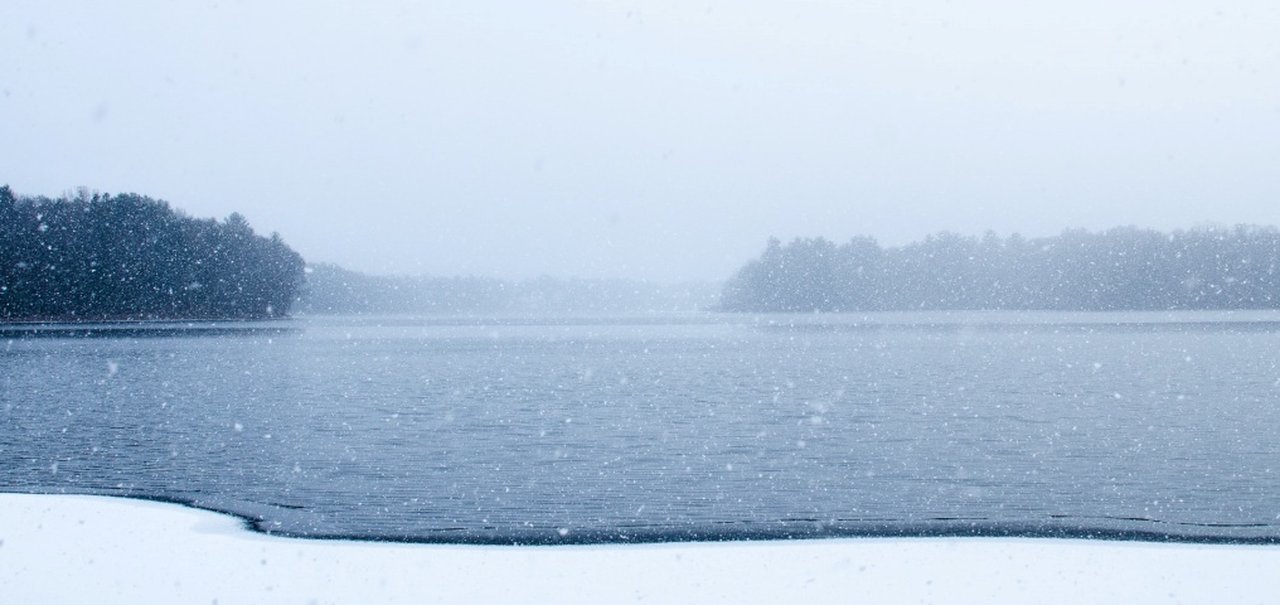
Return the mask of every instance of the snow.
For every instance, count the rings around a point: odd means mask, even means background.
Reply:
[[[236,518],[171,504],[101,497],[0,494],[0,601],[7,603],[316,603],[761,603],[936,602],[959,603],[1254,603],[1273,602],[1280,589],[1280,547],[1167,544],[1033,539],[876,539],[553,547],[512,547],[398,544],[288,539],[249,532]]]

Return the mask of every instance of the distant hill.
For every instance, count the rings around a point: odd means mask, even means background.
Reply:
[[[1206,228],[1166,233],[1129,227],[1094,233],[1075,229],[1054,237],[1028,239],[1015,235],[1003,239],[991,233],[981,238],[942,233],[902,247],[881,247],[872,238],[860,237],[838,245],[822,238],[797,239],[785,245],[772,238],[760,258],[749,262],[724,287],[719,308],[729,311],[770,312],[999,309],[1054,310],[1280,309],[1280,231],[1273,227],[1239,226],[1232,228]]]
[[[718,287],[711,284],[661,285],[632,280],[542,278],[519,281],[506,281],[483,277],[375,276],[348,270],[332,264],[314,264],[307,268],[306,283],[299,306],[300,311],[319,314],[557,314],[666,313],[706,309],[715,303]]]
[[[168,203],[132,193],[115,195],[81,192],[55,199],[15,196],[8,186],[0,187],[0,321],[65,321],[175,319],[259,319],[285,316],[295,300],[303,278],[304,261],[275,234],[268,238],[256,235],[242,215],[233,214],[223,221],[190,218],[170,208]]]

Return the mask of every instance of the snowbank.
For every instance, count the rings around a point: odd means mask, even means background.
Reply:
[[[366,603],[704,603],[995,602],[1252,603],[1272,602],[1280,592],[1280,547],[1183,545],[1026,539],[848,539],[816,541],[561,547],[512,547],[407,545],[277,538],[248,532],[236,518],[168,504],[98,497],[0,494],[0,601],[7,603]]]

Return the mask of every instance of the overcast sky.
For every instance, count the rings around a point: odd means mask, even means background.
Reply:
[[[639,277],[661,281],[723,279],[762,249],[768,237],[873,235],[886,244],[902,244],[940,230],[1050,235],[1069,227],[1141,226],[1170,229],[1213,223],[1280,223],[1280,2],[967,1],[504,2],[495,0],[444,2],[80,2],[6,0],[0,8],[0,180],[21,194],[59,194],[78,186],[164,198],[192,215],[221,217],[240,210],[259,232],[277,231],[307,258],[380,273]]]

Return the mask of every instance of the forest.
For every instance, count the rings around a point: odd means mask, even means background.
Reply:
[[[67,321],[189,319],[261,319],[285,316],[296,298],[304,279],[304,260],[276,234],[265,237],[256,234],[242,215],[235,213],[223,220],[191,218],[171,208],[166,202],[131,193],[113,195],[82,190],[57,198],[16,196],[7,185],[0,188],[0,321]]]
[[[679,313],[705,309],[715,303],[718,293],[714,284],[690,283],[669,285],[626,279],[551,278],[546,276],[532,279],[512,280],[472,276],[394,276],[370,275],[326,263],[308,265],[306,284],[298,307],[301,312],[320,314],[454,314],[581,315]]]
[[[261,237],[238,212],[222,220],[190,218],[163,201],[131,193],[114,195],[80,190],[57,198],[17,196],[7,185],[0,188],[0,321],[75,321],[173,319],[261,319],[285,316],[293,307],[309,313],[587,313],[681,311],[710,307],[715,295],[696,285],[661,286],[628,280],[560,280],[549,278],[513,282],[481,277],[388,277],[367,275],[324,264],[310,266],[276,234]],[[839,245],[824,238],[770,239],[760,257],[747,263],[723,286],[717,310],[735,312],[889,311],[896,310],[1052,310],[1075,311],[1280,308],[1280,229],[1241,225],[1162,232],[1126,226],[1100,232],[1071,230],[1043,239],[987,234],[979,238],[943,232],[903,246],[882,246],[871,237],[855,237]]]
[[[724,286],[719,308],[726,311],[770,312],[930,310],[1051,310],[1078,311],[1203,309],[1280,309],[1280,231],[1273,227],[1242,225],[1233,227],[1206,227],[1169,233],[1129,227],[1097,232],[1070,229],[1057,236],[1029,239],[1016,234],[1003,238],[991,232],[980,238],[944,232],[907,245],[885,248],[869,237],[856,237],[840,245],[823,238],[800,238],[785,244],[776,238],[769,241],[762,255],[746,264]]]

